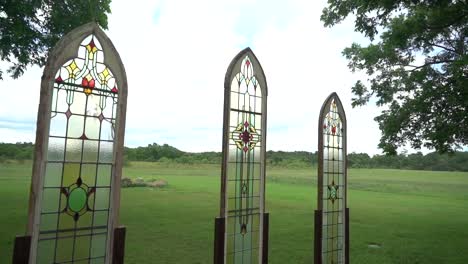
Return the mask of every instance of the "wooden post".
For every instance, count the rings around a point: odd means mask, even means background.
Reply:
[[[268,258],[269,234],[269,213],[264,213],[263,222],[263,238],[262,257],[262,264],[268,264]]]
[[[12,263],[15,264],[28,264],[30,252],[31,238],[31,236],[16,236],[14,244],[13,258]]]
[[[223,217],[216,217],[215,220],[215,224],[214,245],[213,264],[223,264],[224,262],[224,245],[225,241],[224,237],[225,231],[225,218]]]
[[[346,208],[345,211],[345,264],[349,264],[349,208]]]
[[[322,211],[320,210],[315,210],[314,237],[314,263],[317,264],[321,264],[321,252],[322,244],[321,246],[322,240]]]
[[[112,260],[113,264],[122,264],[124,263],[125,243],[126,229],[124,226],[120,226],[114,229],[113,257]]]

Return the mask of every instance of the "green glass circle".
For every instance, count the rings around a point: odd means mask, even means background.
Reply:
[[[77,187],[79,188],[74,189],[70,192],[68,200],[69,208],[70,210],[74,212],[78,212],[82,210],[85,206],[87,201],[87,196],[86,192],[83,188]]]

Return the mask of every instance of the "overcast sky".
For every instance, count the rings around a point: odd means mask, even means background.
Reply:
[[[366,43],[365,39],[359,34],[354,32],[353,21],[348,20],[333,28],[324,28],[319,16],[327,1],[294,0],[282,1],[260,0],[256,1],[240,0],[229,1],[209,0],[132,1],[112,0],[109,28],[106,32],[119,52],[126,68],[129,87],[127,121],[125,145],[133,147],[146,145],[153,142],[160,144],[166,143],[185,151],[221,151],[224,74],[231,60],[238,52],[248,46],[253,50],[263,67],[268,83],[268,117],[267,150],[298,150],[317,151],[317,135],[318,113],[323,102],[330,93],[337,92],[343,102],[348,120],[348,152],[382,153],[377,147],[380,134],[377,123],[372,119],[382,111],[373,104],[355,109],[351,107],[351,87],[357,79],[367,79],[362,73],[351,73],[346,66],[347,62],[341,54],[342,50],[353,42]],[[0,142],[34,142],[42,68],[32,67],[18,80],[13,80],[6,76],[5,80],[0,82]]]

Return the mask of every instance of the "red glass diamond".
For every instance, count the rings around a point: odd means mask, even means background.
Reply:
[[[248,59],[246,62],[247,68],[250,66],[250,61]]]
[[[246,121],[245,120],[244,127],[246,127],[246,129],[249,125],[250,124]]]
[[[89,44],[89,45],[91,48],[92,49],[97,46],[95,45],[94,40],[95,39],[92,39],[90,43]]]
[[[242,140],[244,143],[248,143],[250,141],[251,137],[250,133],[247,131],[245,131],[241,133]]]
[[[114,86],[111,90],[112,93],[118,93],[118,89]]]
[[[62,83],[63,81],[63,80],[60,75],[55,79],[56,84],[57,83]]]
[[[65,113],[65,114],[67,118],[68,120],[72,114],[69,108]]]
[[[336,132],[336,128],[334,125],[332,128],[332,134],[334,135]]]
[[[247,152],[248,151],[248,147],[246,145],[243,149],[244,152]]]

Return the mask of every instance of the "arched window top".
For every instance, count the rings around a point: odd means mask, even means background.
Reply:
[[[91,80],[95,80],[95,84],[111,85],[114,92],[118,90],[119,96],[126,97],[127,91],[127,82],[125,70],[121,59],[112,42],[96,23],[92,22],[81,26],[73,30],[62,38],[55,46],[49,54],[47,62],[44,71],[43,82],[57,81],[59,76],[65,81],[65,78],[71,74],[83,74],[87,76],[81,76],[87,80],[82,80],[84,84],[92,85]],[[80,70],[80,66],[87,66],[86,62],[91,64],[89,66],[99,63],[99,67],[95,67],[96,72],[90,71],[89,76],[85,74],[85,71]],[[62,67],[66,76],[60,76],[55,75]],[[117,83],[120,87],[113,87],[112,83]],[[91,69],[92,67],[85,67]]]
[[[321,108],[319,120],[319,126],[322,127],[323,119],[328,116],[327,115],[331,118],[339,118],[344,127],[342,128],[345,128],[346,124],[346,117],[345,112],[340,99],[336,93],[337,92],[333,92],[333,93],[329,95],[323,104]],[[335,117],[332,116],[335,115]]]
[[[251,49],[247,47],[236,55],[236,56],[232,61],[227,70],[225,82],[225,89],[231,90],[231,85],[234,80],[238,81],[239,83],[245,80],[247,92],[251,93],[254,92],[258,95],[263,95],[267,96],[268,91],[265,76],[262,68],[257,58]]]

